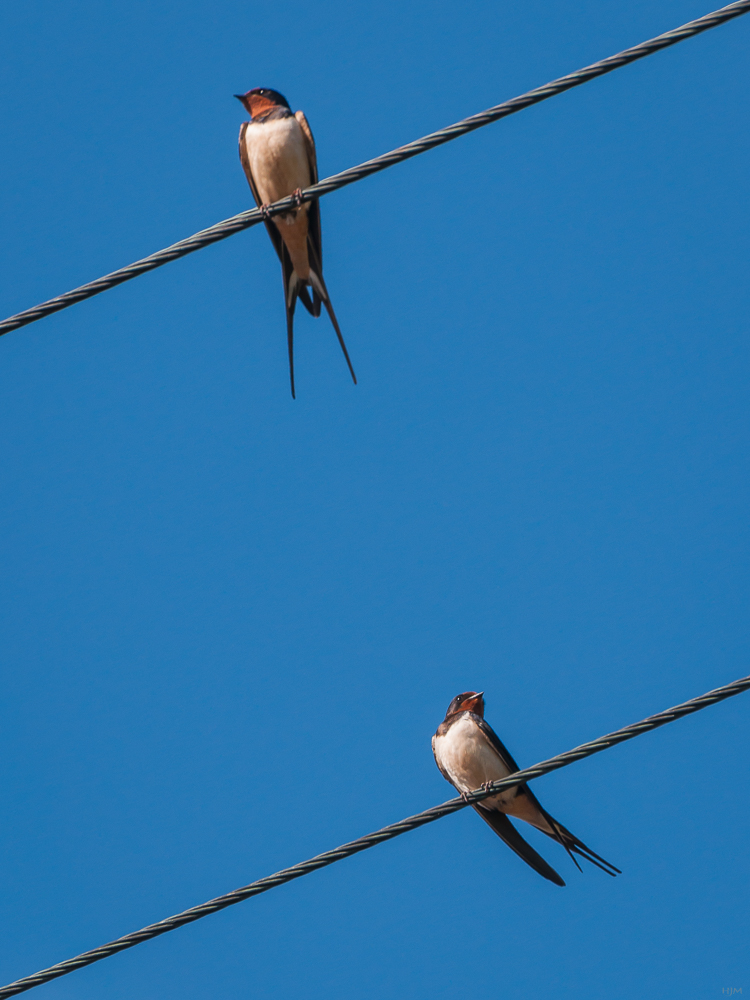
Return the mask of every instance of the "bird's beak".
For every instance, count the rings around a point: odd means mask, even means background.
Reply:
[[[246,95],[240,94],[235,94],[234,97],[242,102],[244,100],[244,96]]]

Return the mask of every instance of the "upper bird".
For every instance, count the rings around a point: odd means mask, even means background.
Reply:
[[[441,774],[463,794],[476,790],[520,770],[514,759],[484,718],[483,692],[468,691],[456,696],[451,703],[444,719],[432,740],[433,753]],[[527,822],[560,843],[580,870],[575,854],[579,855],[614,877],[620,870],[593,852],[544,809],[526,784],[521,784],[472,804],[478,813],[517,854],[542,876],[563,887],[565,883],[556,871],[527,843],[508,819],[509,815]]]
[[[301,190],[318,182],[315,144],[311,130],[302,110],[293,114],[287,100],[277,91],[267,88],[256,88],[235,96],[250,114],[251,121],[242,123],[239,136],[239,150],[241,162],[257,205],[262,208],[275,201],[293,195],[299,197]],[[295,398],[293,347],[293,319],[297,297],[314,318],[320,315],[322,302],[328,312],[355,384],[356,378],[323,278],[320,213],[318,200],[314,199],[290,211],[266,220],[266,226],[282,265],[286,311],[291,391]],[[307,289],[312,288],[312,299]]]

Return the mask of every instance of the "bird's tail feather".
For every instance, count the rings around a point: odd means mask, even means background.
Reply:
[[[292,398],[296,398],[295,390],[293,346],[294,335],[293,328],[293,318],[298,298],[312,316],[319,317],[321,310],[321,303],[325,306],[335,331],[354,383],[357,384],[356,376],[321,272],[318,266],[316,271],[317,259],[313,253],[308,282],[302,280],[294,269],[286,245],[282,243],[282,268],[284,279],[290,378]],[[312,300],[307,287],[308,283],[312,288]]]
[[[322,268],[313,244],[308,240],[308,252],[310,260],[310,281],[313,291],[313,310],[317,307],[317,313],[313,312],[314,315],[320,315],[320,303],[322,302],[325,307],[333,326],[346,361],[354,384],[357,384],[356,376],[325,284],[322,275]]]
[[[296,399],[294,369],[294,339],[293,320],[297,295],[296,291],[287,299],[286,310],[288,351],[291,394],[293,399]]]
[[[553,839],[557,840],[565,849],[580,871],[580,866],[575,855],[583,858],[613,877],[622,872],[612,864],[601,857],[588,847],[554,818],[544,811],[544,815],[553,832],[543,831]]]
[[[290,380],[292,398],[296,400],[294,369],[294,336],[293,321],[297,298],[302,297],[300,293],[304,292],[303,304],[305,299],[309,300],[306,289],[293,268],[286,246],[282,242],[282,269],[284,277],[285,293],[285,306],[287,325],[287,334]]]

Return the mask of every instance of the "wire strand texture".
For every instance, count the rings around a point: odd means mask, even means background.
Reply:
[[[726,22],[750,11],[750,0],[739,0],[700,18],[581,69],[401,147],[331,176],[301,192],[301,201],[308,202],[524,109]],[[245,211],[212,226],[132,264],[12,316],[0,322],[0,336],[105,291],[174,260],[178,259],[298,206],[298,201],[292,195],[264,208]]]
[[[432,822],[505,789],[537,778],[750,689],[750,675],[712,691],[532,766],[494,783],[486,789],[477,790],[462,798],[455,798],[300,863],[260,879],[236,890],[148,926],[0,988],[0,1000],[28,990],[252,897]]]

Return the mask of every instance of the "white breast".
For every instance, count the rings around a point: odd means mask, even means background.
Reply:
[[[262,203],[267,204],[292,194],[295,190],[309,186],[312,181],[304,133],[294,116],[265,122],[251,123],[245,131],[245,142],[250,166]]]
[[[454,722],[445,735],[433,737],[433,749],[439,765],[449,776],[451,781],[459,791],[466,792],[478,789],[483,783],[500,779],[510,773],[502,759],[488,741],[477,724],[468,715]]]

